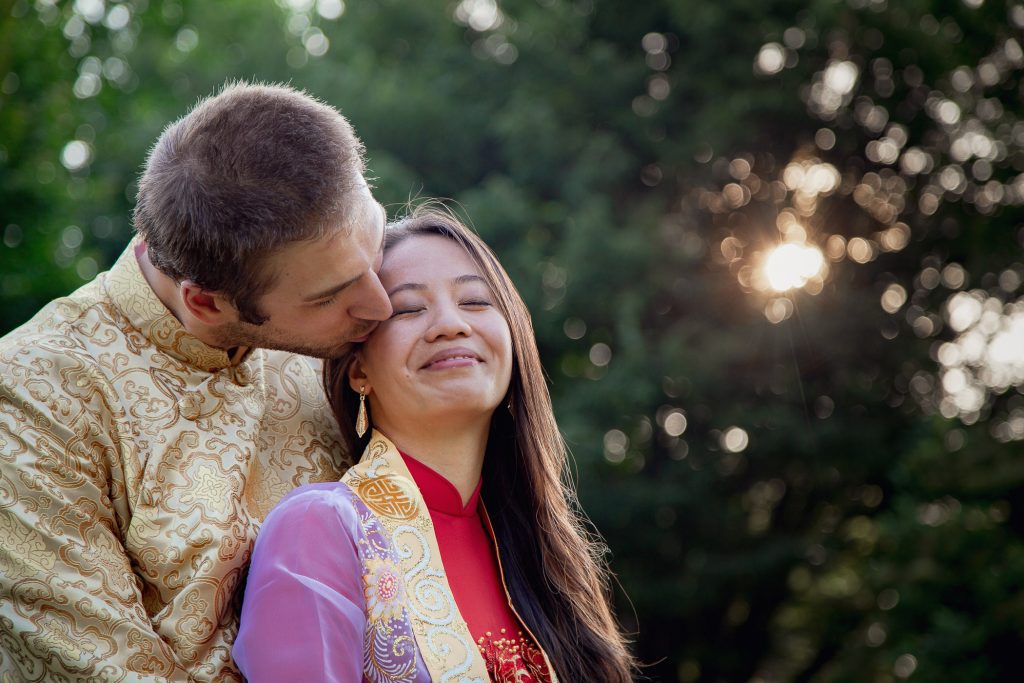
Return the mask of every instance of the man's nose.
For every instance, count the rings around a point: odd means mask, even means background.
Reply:
[[[353,317],[366,320],[383,321],[388,319],[392,315],[393,309],[389,298],[377,274],[371,271],[367,275],[365,283],[358,293],[353,304],[349,310],[349,314]]]

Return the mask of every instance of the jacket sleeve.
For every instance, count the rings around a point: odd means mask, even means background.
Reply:
[[[246,587],[238,636],[232,653],[236,664],[251,683],[296,680],[315,682],[358,683],[363,680],[363,647],[367,620],[361,561],[358,553],[359,521],[350,500],[337,490],[310,487],[290,494],[268,515],[257,538]]]
[[[141,591],[121,539],[127,514],[125,489],[111,392],[100,369],[66,343],[67,348],[51,353],[21,347],[0,349],[0,680],[63,681],[90,679],[119,680],[184,681],[189,678],[167,644],[156,633],[142,602]]]

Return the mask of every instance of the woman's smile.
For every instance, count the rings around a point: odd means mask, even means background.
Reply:
[[[449,349],[443,350],[436,353],[425,363],[421,369],[438,370],[456,368],[470,367],[485,362],[474,352],[462,347],[455,347]]]
[[[349,373],[354,391],[365,390],[375,425],[386,433],[398,414],[404,422],[437,428],[454,420],[463,425],[467,419],[488,420],[507,394],[512,370],[511,335],[507,320],[495,304],[495,296],[476,263],[461,245],[437,235],[413,236],[388,249],[379,275],[388,294],[395,313],[369,336]]]

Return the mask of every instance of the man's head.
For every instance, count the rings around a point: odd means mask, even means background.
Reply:
[[[242,84],[227,85],[219,94],[201,101],[191,112],[165,129],[151,152],[140,184],[134,220],[154,267],[177,284],[182,305],[217,346],[264,346],[323,356],[337,355],[350,339],[361,337],[390,313],[390,305],[375,275],[379,266],[385,216],[364,180],[363,146],[339,111],[289,87]]]

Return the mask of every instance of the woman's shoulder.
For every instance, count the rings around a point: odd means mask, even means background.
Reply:
[[[325,482],[304,484],[293,489],[282,497],[276,507],[293,504],[298,500],[303,500],[306,504],[321,503],[328,503],[341,499],[351,498],[352,491],[346,483],[342,481]]]
[[[261,533],[269,528],[280,526],[290,526],[296,523],[304,523],[308,520],[315,519],[321,524],[331,518],[339,519],[347,523],[358,522],[358,512],[355,507],[356,496],[346,483],[338,481],[308,484],[297,487],[284,496],[270,512],[262,524]]]

